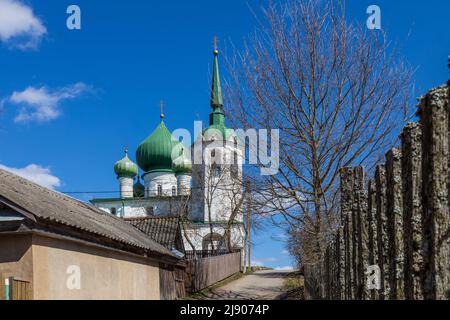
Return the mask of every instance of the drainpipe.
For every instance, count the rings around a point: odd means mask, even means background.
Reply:
[[[6,278],[5,281],[5,300],[10,300],[10,278]]]

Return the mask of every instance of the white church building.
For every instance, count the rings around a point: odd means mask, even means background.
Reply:
[[[128,156],[128,150],[125,150],[125,156],[115,164],[114,169],[120,189],[120,196],[116,198],[90,200],[96,207],[122,218],[133,218],[153,216],[178,216],[183,226],[182,231],[185,250],[243,249],[245,239],[242,210],[243,206],[242,177],[243,151],[238,146],[238,139],[233,129],[226,128],[221,91],[218,61],[218,51],[214,49],[214,58],[210,105],[212,109],[209,118],[209,126],[197,137],[193,145],[187,147],[175,139],[164,122],[164,114],[160,114],[160,122],[156,128],[136,149],[136,164]]]

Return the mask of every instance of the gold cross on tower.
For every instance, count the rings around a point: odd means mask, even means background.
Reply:
[[[218,43],[219,41],[217,36],[214,36],[213,41],[213,45],[214,53],[217,53],[218,51]]]
[[[164,117],[164,101],[162,100],[160,100],[160,119],[162,120]]]

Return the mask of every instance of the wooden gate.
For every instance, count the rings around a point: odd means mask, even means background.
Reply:
[[[160,288],[160,300],[173,300],[182,298],[186,295],[184,279],[185,273],[185,265],[179,266],[166,265],[161,263],[159,268]]]
[[[10,278],[9,296],[10,300],[31,300],[32,294],[31,287],[31,283],[13,278],[13,277]],[[5,278],[0,274],[0,300],[6,300]]]

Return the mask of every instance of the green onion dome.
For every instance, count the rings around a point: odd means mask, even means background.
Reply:
[[[157,171],[172,171],[172,150],[179,142],[175,140],[170,132],[165,125],[163,121],[161,121],[157,128],[140,144],[136,152],[136,158],[139,166],[144,172]]]
[[[138,169],[137,165],[128,158],[128,151],[126,148],[124,158],[116,162],[114,166],[114,170],[118,178],[119,177],[127,177],[134,178],[138,173]]]
[[[145,193],[145,188],[144,186],[140,181],[139,175],[137,179],[137,180],[133,187],[133,196],[139,198],[144,197]]]
[[[188,174],[192,172],[192,163],[191,161],[187,156],[183,147],[180,152],[180,156],[176,158],[173,162],[173,170],[178,174]]]

